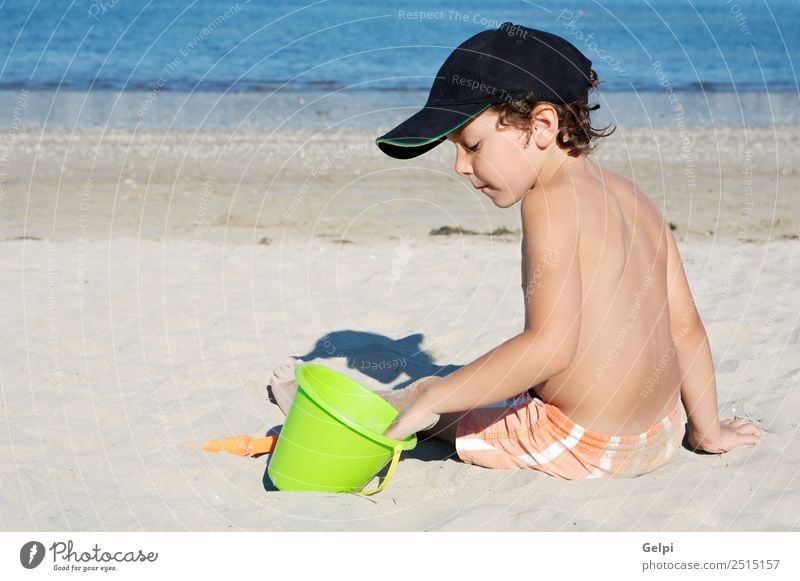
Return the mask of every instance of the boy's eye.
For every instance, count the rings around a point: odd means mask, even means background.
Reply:
[[[465,145],[465,149],[466,149],[471,152],[475,152],[478,150],[480,143],[481,142],[477,142],[475,145],[471,146],[469,146]]]

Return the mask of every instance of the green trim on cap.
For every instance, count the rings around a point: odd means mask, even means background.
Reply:
[[[402,142],[398,142],[387,139],[376,138],[376,143],[386,143],[400,147],[417,147],[425,145],[438,140],[461,127],[489,108],[493,103],[489,103],[485,107],[447,131],[433,138],[419,142],[414,143]]]

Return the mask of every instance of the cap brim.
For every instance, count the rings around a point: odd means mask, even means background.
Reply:
[[[410,159],[418,156],[432,149],[444,141],[449,133],[464,125],[491,106],[491,103],[473,103],[475,104],[453,105],[437,107],[427,106],[384,135],[376,139],[377,146],[389,156],[399,159]]]

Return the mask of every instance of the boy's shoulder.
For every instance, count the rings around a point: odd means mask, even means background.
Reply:
[[[541,247],[565,249],[574,245],[577,241],[581,221],[579,204],[574,187],[566,180],[561,179],[550,183],[545,187],[537,187],[529,191],[522,199],[520,213],[523,233],[530,250]]]
[[[653,204],[631,179],[615,172],[595,165],[592,173],[584,172],[565,172],[551,180],[543,187],[538,186],[529,191],[522,200],[521,209],[523,220],[532,220],[543,215],[558,216],[564,219],[577,218],[579,213],[588,209],[590,213],[593,209],[592,201],[596,201],[599,197],[591,194],[605,194],[610,192],[618,198],[627,196],[640,198],[649,205]]]
[[[521,202],[521,214],[523,225],[552,228],[555,220],[565,226],[573,222],[577,223],[578,211],[578,198],[576,194],[576,184],[570,176],[561,176],[549,181],[546,186],[537,186],[525,194]]]
[[[616,200],[614,207],[625,216],[618,220],[619,228],[623,227],[623,222],[636,222],[640,232],[652,232],[654,237],[665,225],[664,219],[657,207],[636,185],[632,180],[614,172],[596,166],[596,173],[577,172],[573,173],[566,172],[547,182],[546,187],[535,187],[526,194],[521,203],[521,217],[523,232],[530,242],[560,239],[562,244],[571,243],[588,233],[590,238],[603,237],[606,230],[595,228],[595,223],[608,211],[609,195]]]

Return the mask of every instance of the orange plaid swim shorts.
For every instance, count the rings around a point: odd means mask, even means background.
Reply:
[[[516,397],[490,406],[475,409],[465,413],[459,422],[456,441],[456,453],[466,463],[497,469],[534,469],[565,480],[632,477],[650,472],[666,464],[680,447],[685,429],[680,399],[671,413],[644,432],[636,435],[610,436],[591,431],[575,423],[557,408],[526,392]]]

